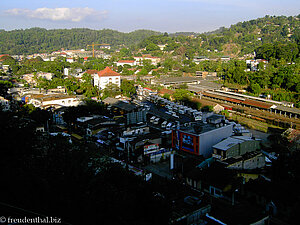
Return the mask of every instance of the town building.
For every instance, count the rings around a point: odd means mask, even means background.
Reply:
[[[78,106],[81,102],[81,101],[78,97],[74,96],[71,96],[63,94],[53,94],[49,95],[43,94],[34,94],[36,95],[32,95],[28,96],[28,104],[32,104],[36,107],[43,108],[50,108],[48,107],[59,108],[65,106]]]
[[[249,152],[252,152],[260,149],[260,139],[255,139],[248,136],[231,136],[233,137],[229,137],[213,146],[213,156],[217,158],[222,160],[233,157],[237,157]]]
[[[199,122],[191,123],[186,126],[179,126],[174,130],[172,132],[172,146],[180,152],[181,151],[187,152],[196,155],[200,155],[206,158],[210,157],[213,153],[213,146],[224,139],[230,137],[233,133],[233,128],[234,124],[227,121],[225,121],[225,117],[220,115],[213,115]]]
[[[108,67],[107,67],[103,70],[96,73],[98,74],[94,76],[94,86],[96,86],[100,89],[104,89],[109,84],[114,84],[120,87],[121,79],[121,78],[120,74],[112,70]]]
[[[157,57],[156,57],[145,55],[141,56],[134,57],[135,61],[136,59],[136,65],[143,65],[143,61],[146,60],[152,61],[151,62],[152,65],[157,65],[161,60],[161,58]]]
[[[118,67],[119,66],[125,66],[123,65],[135,66],[136,65],[136,61],[134,60],[120,60],[116,63]]]
[[[240,156],[234,157],[229,158],[223,161],[223,162],[227,164],[227,168],[231,169],[244,170],[251,170],[264,168],[266,165],[265,160],[265,156],[259,151],[255,151],[253,152],[248,152]]]

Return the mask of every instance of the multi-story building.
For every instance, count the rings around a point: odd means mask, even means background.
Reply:
[[[96,86],[100,89],[104,89],[109,84],[114,84],[120,87],[121,79],[121,78],[120,74],[112,70],[108,67],[107,67],[103,70],[98,72],[94,77],[94,86]]]
[[[188,152],[195,155],[200,155],[204,157],[211,157],[213,150],[213,146],[224,139],[230,137],[233,133],[233,126],[234,124],[226,122],[224,117],[215,115],[211,119],[207,117],[206,121],[198,123],[191,124],[187,126],[180,126],[175,130],[173,130],[172,135],[172,146],[180,151]]]

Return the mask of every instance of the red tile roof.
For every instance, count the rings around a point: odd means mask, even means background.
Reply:
[[[134,60],[119,60],[118,63],[134,63],[136,61]]]
[[[103,70],[98,72],[98,76],[102,77],[105,76],[120,76],[120,74],[112,70],[108,67],[107,67]]]
[[[159,92],[159,94],[163,94],[161,95],[166,94],[170,94],[171,95],[175,93],[176,92],[168,89],[161,89]]]
[[[243,104],[252,106],[265,109],[271,109],[269,108],[273,105],[271,104],[262,102],[254,100],[246,99],[243,103]]]
[[[94,74],[96,74],[100,71],[96,70],[88,70],[84,73],[87,73],[91,75]]]

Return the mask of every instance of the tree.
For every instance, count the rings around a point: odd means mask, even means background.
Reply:
[[[251,92],[255,94],[256,95],[260,94],[261,90],[261,88],[259,84],[255,83],[251,83],[249,88]]]
[[[165,93],[162,97],[166,99],[171,100],[171,95],[166,93],[166,95]]]
[[[102,99],[104,99],[108,97],[114,97],[120,94],[121,92],[119,87],[118,86],[118,85],[111,83],[108,84],[108,86],[107,84],[105,89],[103,89],[102,94]]]
[[[175,100],[176,101],[180,102],[181,101],[189,101],[193,95],[191,92],[185,89],[176,89],[175,94],[174,92],[173,96]]]
[[[148,71],[144,68],[142,68],[141,71],[140,71],[136,74],[141,75],[147,75],[148,73]]]
[[[213,110],[213,106],[209,105],[205,105],[207,106],[202,107],[201,111],[206,112],[212,112]]]
[[[93,79],[91,75],[86,73],[82,76],[82,78],[83,82],[80,84],[80,88],[84,93],[84,95],[88,98],[90,98],[99,95],[99,91],[97,87],[95,86],[93,86]]]
[[[11,82],[7,81],[0,80],[0,96],[4,96],[5,97],[7,93],[9,87],[10,88],[13,86]]]
[[[121,88],[121,92],[124,93],[122,94],[128,97],[132,97],[132,95],[136,94],[136,89],[134,85],[134,81],[129,81],[125,79],[126,80],[122,80],[120,88]]]
[[[157,45],[153,43],[149,43],[146,47],[146,50],[149,51],[155,51],[160,50],[160,49]]]

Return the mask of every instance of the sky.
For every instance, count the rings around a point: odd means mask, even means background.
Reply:
[[[65,29],[76,28],[107,29],[117,30],[123,32],[129,32],[140,29],[148,29],[163,32],[198,32],[200,33],[214,30],[222,26],[227,27],[238,22],[245,21],[262,17],[266,15],[285,16],[294,16],[300,14],[300,0],[184,0],[7,0],[0,0],[0,29],[10,30],[19,29],[24,29],[34,27],[39,27],[50,29],[67,28]]]

